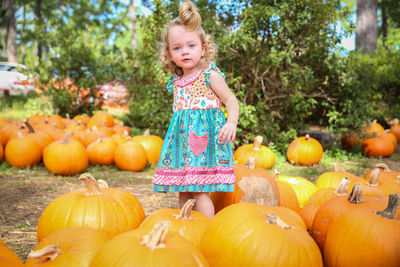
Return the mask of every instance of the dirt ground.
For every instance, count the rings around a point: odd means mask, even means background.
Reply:
[[[82,187],[82,182],[78,180],[79,175],[70,177],[55,176],[51,174],[42,166],[26,169],[19,169],[7,167],[5,163],[0,165],[0,238],[24,261],[31,250],[35,248],[37,244],[36,233],[37,224],[41,214],[48,204],[56,198],[67,193]],[[138,198],[142,205],[146,215],[151,214],[152,212],[161,208],[178,208],[178,193],[157,193],[152,191],[152,183],[151,179],[155,170],[155,166],[151,166],[142,172],[130,172],[120,171],[114,167],[91,167],[86,171],[93,174],[96,179],[102,179],[106,180],[110,187],[120,188],[130,192]],[[396,152],[396,156],[389,159],[364,159],[346,163],[349,169],[347,170],[357,175],[362,175],[372,166],[379,162],[384,162],[393,170],[400,171],[400,146],[398,146]],[[328,170],[323,164],[308,168],[317,169],[320,174]],[[315,180],[317,176],[313,178],[309,180]],[[350,169],[353,165],[355,169]]]

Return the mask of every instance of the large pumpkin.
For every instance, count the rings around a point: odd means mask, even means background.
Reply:
[[[374,136],[370,138],[364,140],[362,144],[363,151],[370,157],[389,157],[394,153],[395,149],[395,148],[391,140],[380,135],[381,136]]]
[[[333,188],[339,187],[338,186],[344,177],[348,178],[351,184],[364,180],[360,177],[356,176],[349,172],[342,170],[341,171],[340,164],[336,162],[334,164],[334,171],[330,171],[322,173],[317,179],[316,181],[316,185],[318,189],[334,187]]]
[[[211,266],[220,267],[224,267],[228,266],[232,267],[273,266],[322,266],[322,257],[317,245],[304,228],[304,223],[295,212],[283,207],[269,207],[251,203],[237,203],[224,209],[215,216],[211,221],[205,232],[201,241],[201,249]],[[288,211],[295,215],[294,217],[287,215]]]
[[[170,232],[175,232],[179,234],[183,237],[190,241],[198,248],[200,248],[200,241],[205,229],[211,220],[205,215],[197,211],[193,211],[192,209],[195,204],[195,199],[189,199],[184,205],[181,210],[177,209],[166,208],[157,210],[146,218],[141,224],[139,228],[148,228],[152,229],[158,222],[165,220],[171,221],[171,225],[169,229]]]
[[[49,204],[43,212],[39,220],[37,228],[37,233],[39,242],[48,235],[58,230],[74,226],[82,226],[89,227],[101,230],[111,237],[124,232],[137,228],[145,217],[142,206],[135,196],[128,192],[115,188],[100,188],[96,180],[92,175],[86,173],[81,175],[79,179],[85,183],[86,187],[66,194],[56,199]]]
[[[279,191],[279,206],[289,208],[296,212],[300,212],[300,204],[296,193],[292,185],[288,182],[284,180],[278,180],[280,172],[279,170],[275,170],[274,173],[274,178],[277,184]]]
[[[160,221],[151,229],[146,228],[130,231],[117,236],[104,245],[95,256],[89,266],[94,267],[127,266],[153,267],[158,266],[185,267],[186,266],[201,267],[209,266],[206,260],[200,251],[190,242],[177,233],[168,231],[168,227],[172,224],[168,221]]]
[[[0,239],[0,266],[15,267],[20,267],[24,266],[24,265],[20,258]]]
[[[325,202],[338,196],[347,196],[347,191],[349,184],[349,178],[343,178],[341,182],[337,188],[330,187],[328,188],[324,188],[320,189],[313,194],[311,196],[307,201],[304,206],[299,213],[305,222],[307,226],[307,228],[311,230],[312,225],[315,215],[322,204],[326,203]]]
[[[387,179],[392,180],[396,180],[399,175],[400,177],[400,172],[392,170],[384,163],[377,163],[374,168],[369,170],[364,176],[365,179],[369,180],[370,177],[372,172],[376,169],[379,171],[378,178],[379,182],[380,182]]]
[[[149,163],[156,163],[158,162],[161,151],[163,144],[163,139],[160,137],[155,135],[151,135],[149,130],[146,130],[143,135],[133,136],[130,140],[136,142],[142,145],[146,152],[146,153]]]
[[[135,171],[141,171],[145,168],[148,161],[146,152],[142,145],[138,143],[131,141],[127,141],[127,142],[119,145],[116,149],[114,153],[114,158],[115,164],[118,168],[122,170]]]
[[[328,267],[379,266],[392,267],[398,267],[400,263],[400,218],[395,218],[396,208],[400,205],[399,194],[390,195],[388,206],[385,210],[379,212],[364,209],[352,210],[340,216],[331,226],[328,232],[324,252],[325,265]]]
[[[42,240],[28,255],[25,266],[42,266],[65,267],[63,266],[85,267],[89,265],[94,256],[98,251],[110,238],[102,231],[85,227],[72,227],[70,228],[62,229],[51,234]]]
[[[315,215],[311,229],[311,234],[314,239],[323,252],[325,244],[327,234],[332,223],[341,215],[345,212],[352,209],[359,209],[361,208],[373,210],[380,209],[384,208],[387,203],[383,200],[372,197],[366,196],[362,196],[362,190],[361,185],[355,184],[350,195],[348,196],[339,196],[330,200],[329,200],[322,205],[320,207]]]
[[[263,136],[256,136],[254,140],[253,144],[249,144],[243,145],[239,147],[235,150],[234,157],[235,161],[239,164],[245,164],[249,158],[255,158],[256,162],[255,166],[258,167],[268,169],[273,167],[275,163],[276,159],[275,153],[267,146],[262,145],[263,140]]]
[[[88,166],[88,158],[85,147],[78,141],[74,139],[68,139],[70,133],[68,133],[63,140],[59,140],[55,141],[46,147],[43,152],[43,162],[47,169],[51,172],[60,175],[70,175],[80,173],[86,170]]]
[[[214,192],[210,193],[210,196],[215,208],[215,213],[232,204],[240,202],[250,202],[265,205],[275,206],[279,204],[279,190],[275,180],[271,174],[264,169],[256,166],[256,162],[255,158],[250,158],[245,165],[239,164],[235,166],[235,188],[233,192]]]
[[[315,139],[311,137],[307,134],[306,136],[297,138],[291,142],[287,150],[287,158],[289,162],[293,164],[306,165],[312,165],[318,163],[322,159],[323,153],[323,149],[321,144]]]

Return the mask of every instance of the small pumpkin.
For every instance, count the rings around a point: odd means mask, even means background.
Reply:
[[[396,137],[397,143],[400,143],[400,123],[398,119],[395,119],[393,122],[393,123],[390,128],[390,132]]]
[[[323,153],[323,149],[321,144],[315,139],[311,137],[307,134],[306,136],[297,138],[291,142],[287,150],[287,158],[290,163],[297,165],[297,164],[302,165],[312,165],[318,163],[322,159]]]
[[[55,266],[53,267],[72,266],[80,267],[88,266],[94,256],[98,251],[109,239],[109,238],[106,234],[99,230],[85,227],[72,227],[70,228],[62,229],[51,234],[39,242],[35,249],[31,251],[28,255],[25,266]]]
[[[233,192],[214,192],[210,193],[210,197],[214,204],[215,212],[217,212],[226,207],[232,204],[240,202],[250,202],[264,205],[275,206],[279,204],[279,190],[275,180],[269,172],[260,167],[256,167],[256,158],[249,158],[245,165],[241,164],[236,165],[234,170],[236,179],[235,184],[235,188]]]
[[[113,127],[114,125],[114,117],[110,114],[100,111],[102,112],[98,112],[91,117],[88,122],[87,128],[92,128],[93,126],[102,127],[104,126],[109,127]]]
[[[146,218],[140,225],[139,229],[144,228],[148,228],[152,229],[158,222],[166,220],[170,221],[171,225],[169,231],[178,233],[183,237],[192,242],[195,247],[200,248],[200,241],[205,230],[210,221],[210,219],[205,215],[197,211],[191,210],[195,204],[195,199],[189,199],[184,205],[181,209],[174,209],[168,208],[160,209],[148,216]]]
[[[144,228],[133,230],[119,235],[106,243],[98,252],[94,257],[89,266],[94,267],[119,266],[139,266],[143,267],[160,266],[186,266],[201,267],[209,266],[205,258],[200,251],[190,242],[177,233],[169,231],[170,221],[160,221],[152,229]]]
[[[78,141],[74,139],[68,139],[72,132],[68,132],[65,136],[63,140],[57,140],[52,143],[45,148],[43,152],[43,162],[45,166],[49,171],[58,175],[70,175],[80,173],[86,170],[88,166],[88,158],[85,147]]]
[[[219,267],[232,266],[230,267],[275,266],[323,266],[321,254],[315,242],[309,235],[305,229],[304,223],[299,216],[295,212],[283,207],[269,207],[252,203],[237,203],[223,209],[212,219],[205,232],[201,241],[201,249],[208,261],[212,266]],[[288,210],[291,215],[288,215]]]
[[[378,176],[379,183],[380,182],[387,179],[391,180],[395,180],[400,174],[400,172],[396,171],[390,169],[389,166],[384,163],[377,163],[374,168],[369,170],[364,176],[365,179],[369,180],[371,174],[376,168],[379,173]]]
[[[316,185],[318,189],[333,187],[333,188],[337,188],[344,177],[348,178],[351,184],[355,184],[354,183],[363,181],[363,179],[351,173],[341,169],[339,162],[335,162],[334,165],[334,171],[330,171],[322,173],[317,179],[316,181]]]
[[[148,161],[146,152],[142,145],[136,142],[131,141],[127,141],[127,142],[119,145],[116,149],[114,153],[114,160],[115,164],[118,168],[122,170],[135,171],[141,171],[145,168]]]
[[[395,216],[397,207],[400,205],[400,194],[394,194],[389,196],[388,205],[386,209],[378,212],[364,209],[351,210],[340,216],[331,226],[328,232],[324,252],[325,265],[329,267],[372,266],[377,266],[394,267],[399,266],[400,260],[400,218]]]
[[[275,154],[269,147],[262,145],[263,140],[263,136],[256,136],[254,140],[253,144],[249,144],[243,145],[239,147],[235,150],[234,157],[235,161],[239,164],[246,164],[249,158],[256,158],[256,163],[255,167],[258,167],[266,169],[272,168],[276,162],[276,158]]]
[[[145,217],[142,205],[135,196],[128,192],[115,188],[101,188],[94,177],[91,174],[85,173],[78,178],[85,183],[86,188],[80,189],[61,196],[51,202],[45,209],[40,217],[37,228],[37,236],[39,242],[52,233],[62,229],[77,226],[83,226],[101,230],[111,237],[138,227]]]
[[[27,137],[22,137],[20,138],[15,138],[8,141],[5,148],[5,159],[9,165],[17,167],[24,167],[31,166],[35,165],[41,161],[42,153],[40,147],[35,141]]]
[[[156,135],[151,135],[149,129],[148,129],[141,135],[135,136],[131,138],[131,142],[132,141],[136,142],[142,145],[146,152],[147,158],[149,163],[156,163],[158,162],[162,147],[164,142],[162,138]]]
[[[99,138],[97,141],[90,144],[86,147],[86,149],[89,161],[90,164],[95,166],[98,165],[112,165],[114,162],[114,153],[116,149],[117,145],[112,139],[108,138],[102,138],[104,139]]]

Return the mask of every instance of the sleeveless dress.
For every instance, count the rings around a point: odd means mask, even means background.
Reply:
[[[231,142],[227,143],[220,143],[217,138],[222,127],[226,122],[221,107],[221,101],[209,86],[210,69],[219,73],[225,78],[213,61],[206,68],[199,71],[189,79],[182,79],[174,74],[167,83],[167,90],[174,94],[173,114],[163,145],[155,174],[153,178],[153,190],[160,192],[212,192],[219,191],[230,192],[234,191],[235,178],[234,173],[234,162]]]

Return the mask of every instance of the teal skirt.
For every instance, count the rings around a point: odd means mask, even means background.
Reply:
[[[165,192],[171,191],[184,192],[198,192],[233,191],[235,179],[234,172],[234,164],[232,146],[230,142],[226,143],[218,141],[218,135],[221,129],[226,122],[222,111],[218,108],[210,109],[187,109],[179,110],[174,113],[164,141],[155,176],[153,177],[154,191]]]

